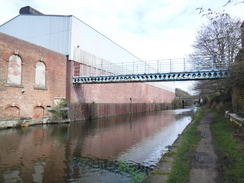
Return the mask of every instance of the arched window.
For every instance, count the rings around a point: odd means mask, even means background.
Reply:
[[[11,55],[9,59],[8,72],[8,83],[10,84],[17,85],[21,85],[21,78],[22,66],[22,62],[21,58],[17,55]]]
[[[44,63],[45,62],[40,61],[38,62],[37,62],[36,66],[35,81],[35,86],[39,88],[45,88],[46,78],[46,67]]]

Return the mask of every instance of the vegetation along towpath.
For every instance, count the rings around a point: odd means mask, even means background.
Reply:
[[[159,162],[156,168],[149,175],[144,182],[149,183],[203,183],[244,182],[244,151],[243,134],[244,130],[231,124],[219,114],[210,112],[205,108],[199,108],[199,109],[193,120],[170,148],[168,153],[165,154]]]

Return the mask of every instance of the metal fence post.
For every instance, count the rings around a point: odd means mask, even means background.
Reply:
[[[212,56],[212,70],[214,70],[215,57],[216,56]]]
[[[157,73],[159,73],[159,60],[157,60]]]
[[[123,61],[122,63],[122,69],[121,73],[123,76],[123,70],[124,66],[123,65]]]
[[[185,57],[184,59],[184,73],[186,70],[186,66],[185,63],[186,65],[185,61]]]
[[[103,75],[103,63],[101,63],[101,68],[100,75]]]
[[[170,72],[172,72],[172,59],[170,59]]]
[[[136,61],[133,61],[133,73],[131,74],[135,74],[134,71],[134,62]]]
[[[146,70],[146,62],[144,60],[145,64],[145,75],[147,73]]]

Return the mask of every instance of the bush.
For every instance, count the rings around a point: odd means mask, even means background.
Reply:
[[[229,83],[230,87],[244,87],[244,62],[238,62],[230,66],[230,75],[228,83]]]
[[[68,102],[64,99],[60,101],[58,105],[55,109],[56,110],[50,110],[50,111],[52,114],[52,118],[57,120],[68,119],[68,110],[63,110],[62,108],[68,107]]]
[[[182,100],[181,100],[177,98],[175,98],[173,102],[172,101],[174,109],[181,108],[182,108]]]

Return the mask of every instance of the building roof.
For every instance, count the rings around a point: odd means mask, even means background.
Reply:
[[[25,6],[27,7],[22,7],[19,11],[20,14],[35,14],[42,15],[44,14],[35,9],[29,6]]]
[[[72,15],[48,15],[44,14],[33,8],[27,6],[20,9],[20,14],[4,24],[0,26],[0,32],[2,32],[27,41],[47,48],[61,53],[69,56],[71,60],[82,62],[84,61],[84,56],[79,53],[83,51],[92,55],[109,62],[120,62],[137,61],[141,61],[140,59],[122,47],[87,24]]]
[[[74,16],[72,15],[46,15],[28,6],[20,9],[20,14],[7,22],[0,26],[0,32],[4,33],[35,44],[50,49],[68,56],[69,59],[89,65],[94,66],[114,63],[131,62],[141,62],[143,61],[96,30]],[[164,88],[161,83],[150,83],[150,85],[154,85],[155,87]],[[172,91],[171,86],[166,90]]]

